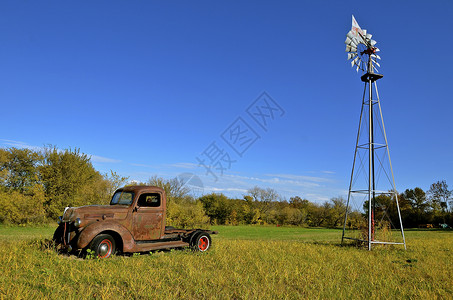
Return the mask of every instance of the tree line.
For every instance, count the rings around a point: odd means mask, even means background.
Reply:
[[[44,223],[52,220],[56,220],[66,206],[77,206],[95,204],[105,204],[109,203],[110,196],[116,188],[124,184],[127,178],[122,177],[111,171],[110,174],[102,174],[93,168],[89,155],[81,153],[79,149],[70,149],[60,150],[55,147],[47,147],[41,150],[36,150],[24,148],[0,148],[0,223],[24,224],[31,223]]]
[[[66,206],[77,206],[95,204],[108,204],[111,196],[116,189],[127,184],[128,178],[120,176],[111,170],[108,174],[102,174],[93,168],[89,155],[81,153],[79,149],[70,149],[60,150],[55,147],[48,147],[41,150],[10,148],[0,148],[0,223],[24,224],[29,223],[42,223],[56,220]],[[317,203],[297,196],[282,200],[276,190],[269,188],[253,187],[241,198],[230,198],[220,193],[212,193],[197,197],[191,196],[191,190],[176,178],[166,179],[154,176],[146,182],[133,184],[161,186],[167,193],[167,225],[186,227],[195,227],[210,224],[224,225],[257,224],[288,225],[314,227],[339,227],[343,226],[346,203],[344,198],[336,197],[322,203]],[[405,190],[398,197],[404,227],[418,227],[428,225],[453,224],[452,199],[452,192],[444,180],[432,184],[427,193],[418,187]],[[382,195],[376,197],[376,206],[384,209],[376,210],[376,217],[385,211],[393,224],[399,224],[396,203],[390,196]],[[358,228],[362,226],[367,207],[365,202],[363,212],[353,211],[349,214],[347,226]]]

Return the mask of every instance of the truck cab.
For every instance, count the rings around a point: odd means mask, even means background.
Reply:
[[[97,257],[104,258],[110,257],[117,251],[125,253],[142,252],[163,249],[186,247],[191,247],[195,250],[203,252],[209,249],[212,242],[210,235],[218,232],[201,229],[176,229],[172,227],[166,226],[166,206],[167,200],[165,192],[162,188],[153,186],[127,186],[116,190],[112,197],[109,205],[94,205],[78,207],[67,207],[58,221],[59,225],[54,234],[54,240],[61,249],[71,252],[84,252],[89,248]]]

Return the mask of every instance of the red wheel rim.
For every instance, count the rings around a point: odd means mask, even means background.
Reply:
[[[101,241],[99,245],[99,252],[98,256],[101,258],[105,258],[110,256],[112,252],[112,244],[110,240],[109,239],[105,239]]]
[[[206,236],[202,236],[199,240],[198,242],[198,246],[201,251],[206,251],[208,249],[209,245],[209,240]]]

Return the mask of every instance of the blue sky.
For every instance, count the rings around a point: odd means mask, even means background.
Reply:
[[[36,147],[51,144],[61,148],[78,148],[91,156],[96,169],[102,172],[112,170],[133,180],[145,180],[154,175],[171,178],[183,173],[193,173],[202,179],[205,192],[221,192],[233,197],[240,197],[252,186],[275,188],[285,199],[297,195],[313,201],[323,201],[333,197],[347,195],[363,88],[359,76],[346,60],[344,39],[351,26],[351,14],[372,34],[380,50],[383,79],[378,82],[397,190],[418,187],[428,190],[431,183],[444,179],[453,186],[453,146],[451,113],[453,109],[451,90],[453,59],[449,53],[453,46],[453,1],[381,1],[377,2],[337,1],[97,1],[62,2],[58,1],[1,1],[0,6],[0,74],[1,90],[0,147]],[[263,92],[274,113],[264,128],[246,112],[248,108],[261,101]],[[237,153],[227,143],[229,130],[237,129],[247,125],[251,136],[235,142],[242,145]],[[223,172],[214,168],[215,179],[199,162],[208,157],[222,158]]]

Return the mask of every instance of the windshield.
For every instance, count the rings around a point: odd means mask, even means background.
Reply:
[[[134,193],[133,192],[129,192],[117,191],[113,196],[110,205],[131,205],[134,197]]]

